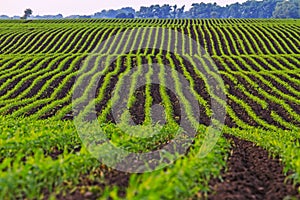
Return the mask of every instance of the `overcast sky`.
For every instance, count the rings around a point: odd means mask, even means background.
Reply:
[[[10,16],[17,15],[21,16],[26,8],[31,8],[33,11],[33,15],[59,14],[63,14],[65,16],[71,15],[73,14],[88,15],[94,14],[95,12],[99,12],[104,9],[118,9],[124,7],[132,7],[137,10],[139,10],[140,6],[148,6],[156,4],[168,4],[172,5],[176,4],[179,6],[186,5],[186,10],[190,8],[192,3],[198,3],[202,2],[209,3],[213,3],[215,2],[220,5],[224,6],[227,4],[238,2],[242,3],[247,0],[216,0],[212,1],[208,0],[162,0],[153,0],[149,1],[143,0],[111,0],[113,1],[105,0],[47,0],[0,0],[0,15],[4,14]]]

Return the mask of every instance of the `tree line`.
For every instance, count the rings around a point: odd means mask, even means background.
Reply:
[[[141,7],[139,11],[135,11],[134,9],[129,7],[116,10],[104,10],[91,16],[93,18],[300,18],[299,0],[267,0],[259,1],[253,0],[249,0],[241,4],[237,3],[227,5],[223,7],[215,3],[194,3],[189,10],[185,11],[185,6],[179,8],[177,5],[173,5],[166,4],[161,6],[159,5],[153,5],[149,7]]]
[[[103,10],[92,15],[83,15],[85,16],[75,15],[69,16],[64,18],[161,18],[165,19],[176,18],[296,18],[300,19],[300,4],[299,0],[249,0],[243,3],[236,3],[224,6],[221,6],[216,3],[194,3],[189,10],[185,10],[185,6],[179,7],[176,5],[163,4],[165,5],[153,5],[149,7],[143,6],[137,11],[130,7],[127,7],[116,10],[111,9],[109,10]],[[34,19],[58,19],[64,17],[60,14],[58,15],[36,16],[30,16]],[[31,9],[26,9],[22,19],[28,18],[32,13]],[[0,15],[0,18],[9,18],[8,16]]]

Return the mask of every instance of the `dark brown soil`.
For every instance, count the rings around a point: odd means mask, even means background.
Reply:
[[[252,47],[249,47],[247,43],[246,43],[244,38],[243,38],[241,34],[237,34],[238,39],[235,39],[235,41],[237,45],[239,50],[242,51],[241,54],[252,54],[250,48]],[[236,33],[243,32],[245,35],[246,38],[248,33],[238,27],[232,27],[232,31]],[[243,41],[241,42],[242,44],[240,45],[244,46],[244,49],[242,50],[243,49],[238,47],[241,46],[237,43],[241,43],[238,41]],[[228,30],[230,30],[229,28]]]
[[[297,189],[292,184],[289,179],[286,184],[284,182],[286,177],[283,173],[283,167],[278,158],[270,159],[267,151],[247,141],[241,140],[233,136],[225,135],[226,139],[232,140],[233,144],[232,152],[227,163],[228,171],[222,173],[223,183],[218,179],[212,179],[209,184],[213,192],[209,194],[208,199],[215,200],[223,200],[227,199],[234,200],[248,199],[255,200],[264,200],[271,199],[269,200],[283,199],[287,196],[300,198],[300,194],[298,194]]]
[[[285,58],[291,65],[295,66],[296,70],[297,68],[298,64],[299,63],[295,62],[295,60],[294,60],[289,57],[285,57]],[[293,57],[297,60],[299,58],[296,56]],[[297,77],[296,74],[295,76]],[[285,66],[286,66],[286,65],[285,64]]]
[[[12,73],[10,73],[10,75],[2,79],[0,79],[0,84],[2,84],[6,82],[6,81],[10,79],[12,80],[10,84],[4,89],[0,91],[0,96],[2,96],[6,94],[9,91],[14,88],[14,87],[17,83],[21,81],[22,78],[27,77],[25,76],[29,74],[27,73],[17,78],[15,78],[18,74],[18,72],[16,71]],[[43,60],[43,59],[38,58],[31,66],[26,68],[26,71],[29,71],[33,69],[37,64]],[[20,68],[22,68],[28,64],[31,60],[24,60],[26,61],[22,61],[21,65],[20,63]]]
[[[36,49],[39,47],[47,40],[47,38],[51,37],[52,34],[58,33],[58,31],[54,29],[52,30],[41,33],[43,34],[39,37],[37,37],[35,41],[30,44],[32,45],[26,45],[26,46],[24,45],[22,49],[21,49],[19,53],[24,52],[29,52],[29,51],[31,48],[37,50]],[[36,48],[32,48],[33,46]]]
[[[230,135],[225,135],[225,138],[232,141],[233,147],[229,159],[227,163],[228,171],[222,173],[223,182],[216,178],[210,180],[209,184],[212,191],[208,196],[208,199],[225,200],[225,199],[236,200],[252,199],[255,200],[272,200],[283,199],[288,196],[298,199],[300,198],[300,194],[298,193],[296,188],[300,186],[299,184],[294,187],[289,179],[285,184],[286,177],[283,173],[283,167],[278,158],[270,159],[267,151],[255,145],[251,142],[246,141]],[[102,192],[92,192],[87,189],[86,186],[90,187],[95,186],[104,189],[106,185],[113,186],[118,186],[120,189],[118,194],[121,198],[125,196],[125,190],[129,184],[130,173],[126,173],[110,169],[103,165],[93,171],[95,180],[90,180],[89,175],[83,175],[79,177],[80,182],[77,186],[75,191],[67,191],[67,195],[60,194],[55,197],[58,199],[97,199]]]
[[[74,51],[77,48],[74,48],[78,45],[82,45],[87,39],[88,35],[90,35],[92,31],[91,29],[87,29],[83,31],[78,34],[80,35],[75,36],[75,40],[73,37],[72,43],[71,41],[65,48],[60,51],[62,52],[69,53]]]
[[[296,90],[300,91],[300,85],[291,81],[282,75],[280,74],[275,74],[275,76],[279,78],[290,85],[290,86]]]
[[[57,42],[61,35],[62,36],[65,32],[66,31],[59,30],[57,31],[56,31],[52,34],[45,40],[43,40],[41,44],[40,42],[37,47],[38,48],[33,48],[29,51],[30,50],[26,51],[25,50],[27,49],[22,50],[21,52],[23,53],[28,52],[29,54],[34,52],[38,49],[41,52],[42,51],[51,44],[52,44],[52,46]],[[56,40],[55,38],[56,36]]]
[[[96,169],[91,172],[93,174],[94,180],[89,179],[90,174],[82,175],[79,178],[79,183],[74,191],[73,188],[67,189],[65,194],[61,193],[56,195],[56,199],[61,200],[92,200],[96,199],[100,197],[102,192],[106,186],[112,186],[110,187],[116,186],[119,188],[118,193],[118,197],[124,197],[126,193],[125,192],[126,188],[128,187],[130,174],[128,173],[122,172],[112,169],[108,168],[103,165]],[[100,190],[92,192],[93,191],[89,191],[88,187],[98,187]],[[45,199],[49,199],[49,192],[45,191]]]
[[[236,83],[227,78],[227,76],[221,76],[228,87],[228,92],[234,96],[244,100],[253,110],[257,116],[268,123],[276,126],[282,129],[288,129],[273,119],[271,115],[272,111],[277,113],[279,115],[286,121],[296,126],[300,124],[296,119],[289,114],[285,108],[258,93],[258,90],[251,85],[236,73],[235,77],[237,78],[238,84],[242,84],[249,92],[268,103],[268,108],[263,108],[256,102],[249,98],[239,89],[235,87]],[[197,75],[190,62],[183,58],[182,61],[187,70],[194,82],[194,90],[208,102],[208,109],[210,109],[210,95],[205,87],[205,83],[202,78]],[[109,84],[106,90],[104,99],[96,105],[97,114],[100,115],[102,111],[111,97],[111,94],[118,80],[119,75],[126,69],[126,57],[121,58],[122,65],[121,69],[116,75],[112,76]],[[140,124],[145,120],[144,111],[144,89],[135,93],[137,100],[131,110],[131,114],[136,124]],[[259,124],[247,114],[241,106],[228,98],[228,104],[242,121],[253,126],[263,126],[263,124]],[[55,88],[66,78],[65,74],[52,82],[48,88],[38,97],[38,100],[49,98]],[[276,98],[282,99],[282,97],[276,93],[267,85],[263,83],[260,79],[253,75],[249,74],[249,78],[260,85],[263,90],[267,91]],[[55,100],[64,98],[68,94],[75,81],[75,77],[72,77],[57,95]],[[48,113],[41,117],[41,119],[52,117],[63,107],[71,103],[69,100],[63,104],[51,109]],[[283,86],[277,83],[271,78],[267,76],[264,76],[265,79],[270,81],[278,90],[280,90],[286,94],[296,97],[296,95],[290,92]],[[210,125],[210,118],[206,115],[204,106],[200,106],[200,124]],[[25,98],[35,96],[39,90],[49,77],[44,79],[39,83],[27,94]],[[170,54],[176,69],[181,74],[183,74],[182,65],[179,59],[175,55]],[[10,98],[17,96],[24,89],[31,85],[34,78],[24,83],[16,92],[9,97]],[[288,100],[284,101],[292,108],[294,112],[300,114],[300,106],[293,102]],[[0,92],[3,95],[9,91],[14,85],[23,78],[23,76],[15,80],[9,86]],[[226,125],[230,127],[237,127],[233,120],[227,115],[225,122]],[[26,116],[33,114],[46,105],[45,103],[27,112]],[[13,107],[3,114],[10,114],[22,107],[22,105]],[[172,104],[175,116],[180,118],[180,114],[178,112],[179,107]],[[169,65],[168,58],[163,55],[161,55],[165,65]],[[66,63],[62,70],[67,70],[73,58]],[[74,114],[70,112],[62,119],[71,119]],[[172,103],[177,102],[169,91],[168,94]],[[111,113],[107,117],[108,121],[115,122]],[[78,71],[81,60],[76,65],[73,71]],[[113,62],[109,71],[110,72],[114,70],[116,63]],[[137,66],[136,59],[131,57],[133,66]],[[142,57],[143,63],[147,63],[148,61],[147,57]],[[157,63],[157,57],[152,57],[153,63]],[[99,81],[98,88],[99,88],[103,82],[103,78]],[[154,92],[153,87],[151,90],[151,96],[158,92]],[[224,61],[231,67],[229,62],[224,57]],[[294,89],[299,90],[298,86],[293,84]],[[242,66],[237,59],[234,59],[236,63]],[[223,64],[219,62],[216,62],[219,67]],[[283,77],[279,76],[284,81],[288,80]],[[99,96],[97,92],[95,96]],[[156,104],[161,102],[157,101]],[[250,62],[248,59],[246,62]]]
[[[59,32],[61,33],[55,34],[55,38],[54,36],[50,41],[49,39],[49,42],[45,44],[41,47],[40,52],[45,53],[50,52],[52,48],[53,48],[59,43],[61,46],[60,38],[61,40],[61,41],[65,41],[67,37],[71,32],[71,30],[69,29],[64,29],[66,30]],[[61,39],[62,38],[64,39]]]
[[[57,44],[56,42],[54,49],[52,49],[48,52],[51,53],[62,52],[60,51],[66,49],[66,47],[70,44],[71,44],[74,39],[80,32],[80,30],[75,30],[77,31],[72,31],[72,32],[65,35],[63,40],[59,40]]]
[[[226,76],[222,76],[223,79],[225,84],[228,85],[228,92],[233,95],[239,98],[239,99],[243,99],[247,104],[251,106],[256,115],[263,119],[269,124],[275,125],[276,126],[282,129],[286,128],[282,126],[271,117],[271,109],[267,108],[267,109],[262,108],[262,106],[252,100],[243,93],[240,89],[236,88],[234,83],[228,78]],[[239,107],[234,101],[230,100],[229,100],[227,105],[231,106],[238,116],[241,119],[245,122],[251,125],[256,126],[262,126],[258,124],[248,115],[246,113],[243,108]],[[272,104],[272,102],[269,103]]]

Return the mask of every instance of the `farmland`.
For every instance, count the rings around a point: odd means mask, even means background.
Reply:
[[[78,199],[117,198],[134,199],[213,199],[236,192],[244,198],[261,199],[275,199],[287,196],[300,197],[300,42],[299,38],[300,20],[211,19],[193,20],[126,19],[105,19],[83,20],[40,20],[34,21],[0,20],[0,195],[0,199]],[[181,122],[198,126],[192,128],[196,132],[189,148],[172,164],[152,172],[142,173],[132,173],[135,169],[119,170],[123,166],[130,166],[146,160],[132,160],[128,155],[113,167],[99,161],[92,155],[74,123],[77,116],[81,116],[88,121],[97,118],[98,124],[112,143],[131,152],[150,152],[162,148],[175,138]],[[221,123],[222,134],[206,156],[199,158],[198,153],[203,146],[209,125]],[[129,136],[119,125],[116,116],[120,116],[125,128],[134,130],[135,134],[150,134],[149,138]],[[155,105],[164,108],[164,114],[155,119],[153,111]],[[128,113],[137,128],[127,124]],[[160,135],[150,135],[157,128],[161,128]],[[129,110],[116,109],[117,105],[125,105]],[[189,101],[188,95],[193,96],[197,106]],[[244,152],[249,161],[238,159]],[[238,171],[240,161],[244,166],[242,173]],[[156,79],[160,84],[152,84],[151,79]],[[144,85],[138,85],[140,80],[144,80]],[[236,177],[230,178],[228,171]],[[243,185],[238,189],[233,188],[237,185]],[[101,148],[101,141],[95,143]],[[250,195],[261,195],[254,198]]]

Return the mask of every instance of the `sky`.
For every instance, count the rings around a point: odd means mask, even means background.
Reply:
[[[186,5],[185,10],[188,10],[191,6],[192,3],[198,3],[202,2],[207,3],[216,3],[222,6],[227,6],[225,5],[237,2],[241,3],[247,1],[245,0],[186,0],[153,0],[149,1],[143,0],[101,0],[103,1],[97,0],[0,0],[0,15],[5,15],[12,16],[16,15],[21,16],[26,8],[31,8],[33,12],[33,15],[45,15],[52,14],[50,15],[62,14],[63,16],[67,16],[75,14],[84,15],[91,15],[104,9],[118,9],[124,7],[133,7],[136,11],[142,6],[148,6],[157,4],[161,5],[166,4],[174,5],[176,4],[181,7],[182,5]]]

